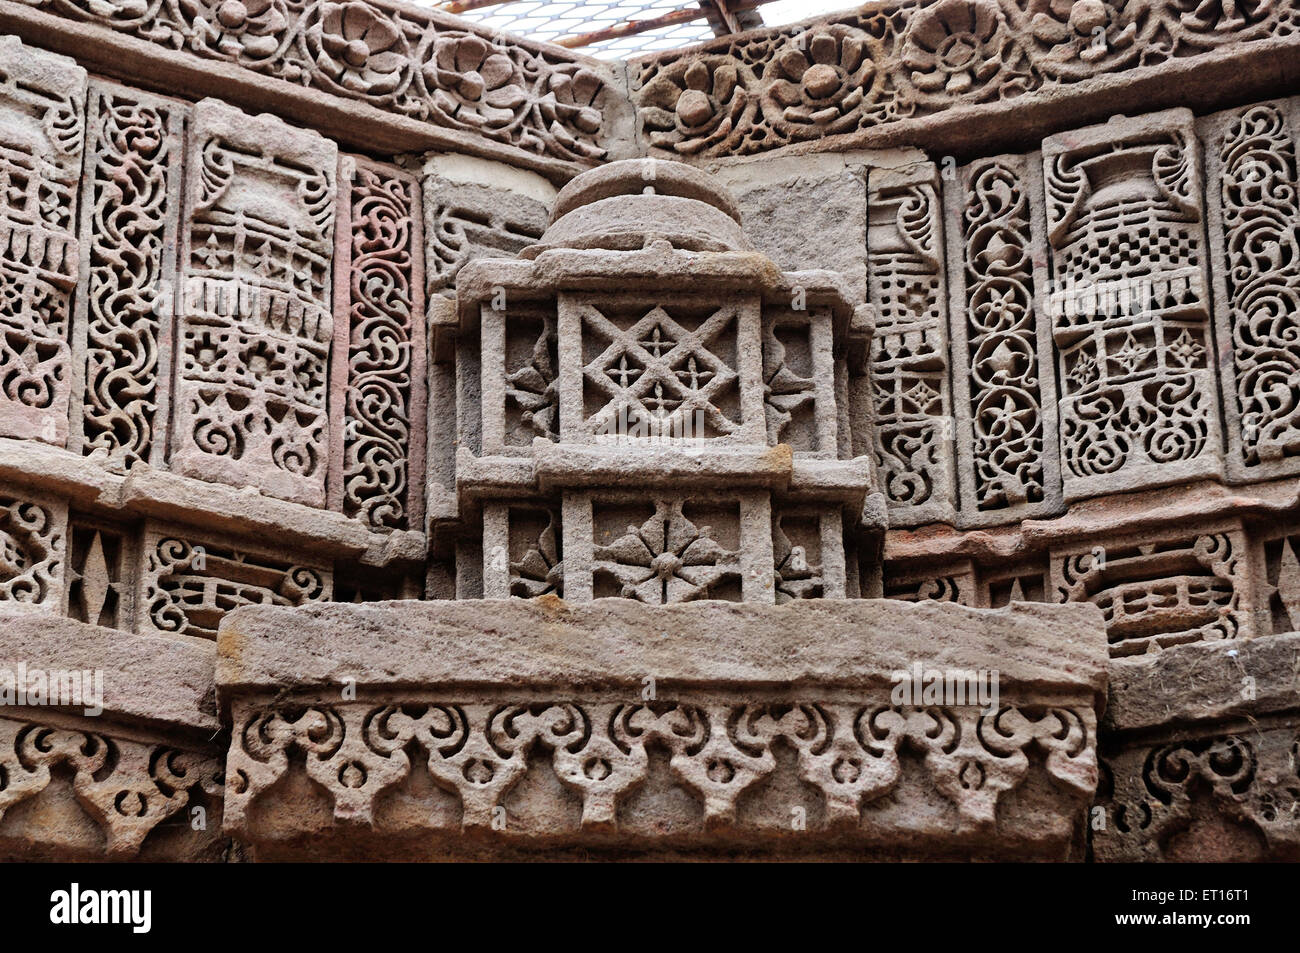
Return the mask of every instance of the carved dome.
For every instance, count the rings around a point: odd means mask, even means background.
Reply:
[[[753,251],[753,247],[742,232],[740,211],[728,193],[707,174],[683,164],[652,159],[631,159],[616,162],[575,177],[557,196],[551,222],[539,243],[525,250],[521,257],[534,258],[543,251],[556,248],[634,251],[661,239],[684,251]]]

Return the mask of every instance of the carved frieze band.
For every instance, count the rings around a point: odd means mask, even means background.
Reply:
[[[807,26],[767,30],[632,62],[631,73],[640,120],[652,148],[686,156],[750,155],[792,144],[845,135],[966,106],[1015,101],[1094,78],[1208,54],[1227,46],[1292,35],[1300,21],[1294,0],[1241,4],[1195,3],[1188,0],[1137,0],[1130,2],[1045,3],[1038,0],[900,0]]]
[[[221,797],[222,777],[220,758],[210,754],[116,734],[101,725],[72,727],[8,717],[0,719],[0,841],[4,836],[5,814],[38,796],[50,786],[55,769],[66,771],[77,802],[104,833],[103,853],[109,859],[125,860],[139,853],[147,838],[157,827],[199,799],[208,804]],[[187,818],[185,828],[188,834],[191,828]]]
[[[599,68],[565,58],[563,53],[473,27],[470,23],[412,5],[397,9],[363,0],[149,0],[102,3],[97,0],[22,0],[23,4],[56,16],[91,24],[205,60],[223,62],[260,74],[370,105],[393,114],[513,146],[528,153],[569,161],[596,162],[606,155],[601,139],[607,83]]]
[[[633,825],[653,831],[626,812],[642,786],[682,788],[701,808],[700,824],[712,830],[754,826],[751,799],[779,789],[778,777],[791,769],[773,753],[777,740],[793,748],[796,777],[820,792],[820,828],[870,828],[870,807],[912,776],[903,763],[914,758],[929,787],[955,807],[954,821],[962,831],[986,830],[998,823],[1001,798],[1039,770],[1068,797],[1056,807],[1090,797],[1096,782],[1095,717],[1090,703],[1049,701],[982,714],[978,707],[891,707],[888,700],[808,700],[774,704],[697,699],[654,703],[405,697],[386,701],[335,704],[304,701],[296,707],[253,699],[235,700],[232,746],[227,761],[225,816],[230,830],[248,833],[254,811],[270,809],[271,789],[290,773],[304,772],[329,794],[335,823],[384,825],[384,795],[410,784],[417,771],[441,789],[459,799],[459,827],[510,829],[514,789],[537,791],[526,776],[551,770],[577,809],[560,806],[547,821],[550,833],[618,831]],[[772,824],[789,829],[790,807],[782,803],[769,812]],[[422,813],[420,827],[450,826],[434,813]],[[661,751],[671,774],[659,777]]]
[[[1282,721],[1272,719],[1234,730],[1212,729],[1193,736],[1128,746],[1104,758],[1105,794],[1098,800],[1105,812],[1105,826],[1093,832],[1094,857],[1102,862],[1300,860],[1300,730],[1293,718]]]

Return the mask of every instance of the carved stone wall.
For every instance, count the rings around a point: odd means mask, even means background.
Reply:
[[[1109,860],[1293,858],[1300,835],[1295,637],[1300,621],[1300,180],[1300,21],[1293,3],[1235,4],[900,0],[611,66],[396,3],[1,2],[0,103],[0,663],[104,669],[111,682],[102,720],[62,705],[0,704],[0,855],[19,857],[304,857],[324,843],[347,854],[535,856],[540,848],[658,856],[1013,857]],[[1008,676],[1003,708],[893,704],[884,688],[895,666],[957,663],[940,642],[1001,633],[971,657]],[[615,650],[655,653],[670,619],[723,659],[651,698]],[[867,629],[901,639],[784,688],[781,656],[737,662],[736,650],[808,633],[792,653],[861,646]],[[556,674],[531,640],[560,630],[585,674]],[[349,672],[302,674],[303,659],[344,658],[367,676],[350,699],[334,690]],[[1010,619],[1021,621],[1044,656],[1021,671]],[[1062,692],[1069,652],[1087,645],[1087,679]],[[390,663],[373,632],[397,623],[404,654]],[[816,836],[789,840],[792,807]],[[692,665],[709,652],[672,643]]]

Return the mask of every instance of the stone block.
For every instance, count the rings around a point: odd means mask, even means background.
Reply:
[[[182,288],[171,469],[186,476],[260,489],[272,496],[323,507],[329,448],[327,385],[332,328],[331,293],[337,162],[337,146],[312,131],[297,129],[270,115],[250,116],[210,98],[195,105],[188,143],[188,190],[182,229]]]
[[[652,608],[622,598],[578,605],[547,596],[537,599],[298,609],[246,608],[226,617],[218,641],[218,693],[236,726],[228,764],[227,828],[263,857],[349,856],[377,842],[392,856],[562,856],[633,850],[642,856],[734,854],[903,857],[1071,857],[1096,780],[1095,724],[1105,682],[1105,648],[1093,607],[1017,606],[993,612],[946,605],[834,600],[773,607],[709,602]],[[1000,696],[994,729],[972,701],[927,706],[891,703],[892,685],[919,666],[922,670],[997,673]]]
[[[86,72],[72,60],[23,45],[15,36],[0,37],[0,176],[6,184],[0,197],[0,282],[4,288],[4,305],[0,309],[0,436],[39,440],[61,447],[67,442],[72,360],[68,339],[72,318],[72,293],[77,284],[81,259],[77,238],[77,204],[85,134]]]

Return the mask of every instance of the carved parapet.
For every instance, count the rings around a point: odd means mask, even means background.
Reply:
[[[0,855],[8,859],[219,860],[228,848],[221,831],[222,753],[212,688],[212,646],[192,641],[136,636],[74,621],[7,609],[0,613]]]
[[[1105,816],[1092,826],[1092,851],[1098,861],[1231,861],[1300,859],[1300,660],[1300,632],[1235,644],[1221,642],[1182,646],[1159,655],[1113,663],[1102,750],[1103,778],[1097,800]]]
[[[998,612],[871,601],[823,601],[792,607],[737,606],[714,602],[655,609],[620,599],[577,606],[548,596],[540,600],[241,610],[224,620],[218,646],[218,696],[234,732],[227,761],[226,828],[265,857],[344,855],[383,843],[390,856],[504,856],[540,850],[707,856],[715,852],[900,857],[1078,856],[1084,811],[1096,781],[1096,713],[1104,685],[1104,648],[1093,609],[1018,606]],[[897,694],[895,672],[995,673],[999,700]]]

